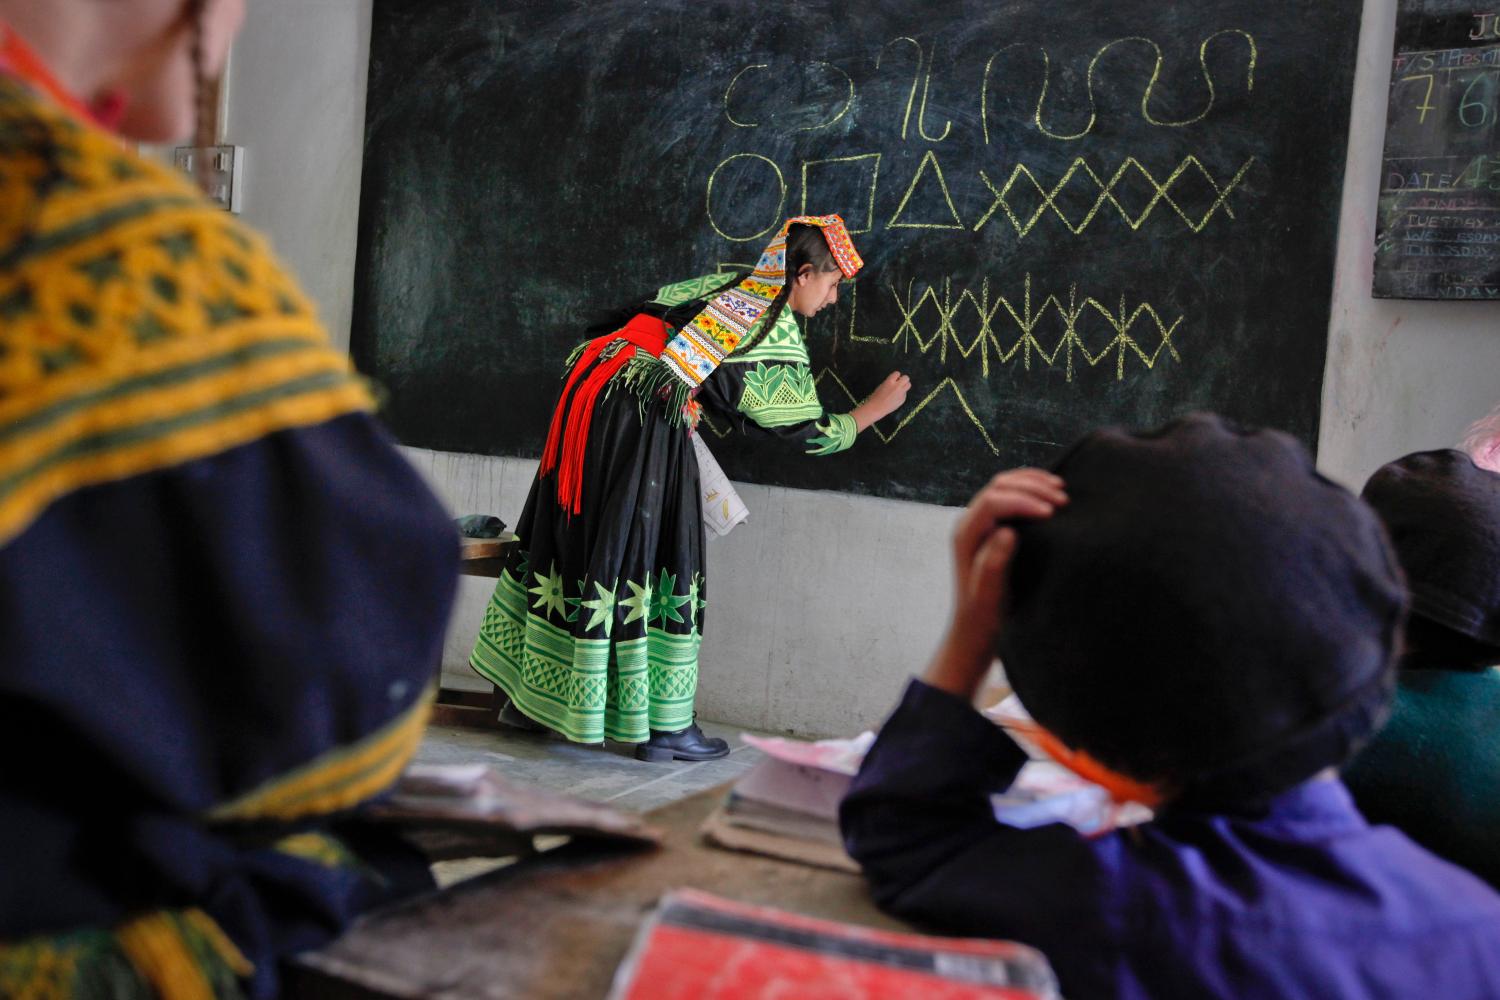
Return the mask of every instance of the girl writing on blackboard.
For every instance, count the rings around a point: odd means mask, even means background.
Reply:
[[[519,540],[496,587],[469,662],[510,697],[501,720],[527,728],[549,727],[573,741],[597,744],[607,738],[637,744],[636,757],[646,760],[705,760],[728,754],[726,741],[706,737],[693,720],[699,654],[706,602],[702,506],[697,462],[690,438],[705,406],[744,431],[782,437],[814,458],[851,448],[859,432],[901,406],[911,385],[908,377],[894,371],[851,413],[828,413],[820,402],[796,315],[811,316],[837,300],[839,281],[853,277],[863,264],[839,215],[795,217],[784,224],[749,275],[711,275],[671,284],[576,350],[570,361],[538,471],[516,530]]]

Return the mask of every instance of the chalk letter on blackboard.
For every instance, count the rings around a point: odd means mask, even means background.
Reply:
[[[736,85],[745,74],[754,70],[765,70],[769,65],[765,63],[747,65],[734,75],[726,88],[724,96],[724,111],[726,119],[732,124],[739,127],[748,128],[758,127],[760,122],[745,122],[737,120],[731,113],[729,107],[732,93]]]
[[[980,117],[984,142],[987,146],[991,142],[988,127],[989,108],[988,101],[990,87],[990,76],[994,62],[999,56],[1016,47],[1027,47],[1025,43],[1013,42],[992,53],[986,63],[983,73],[980,92]],[[1046,53],[1042,50],[1044,58]]]
[[[904,142],[907,137],[908,127],[918,85],[920,81],[924,55],[921,45],[913,38],[902,36],[887,43],[882,49],[876,60],[876,69],[880,68],[885,52],[890,46],[903,41],[912,44],[917,50],[917,62],[902,122],[901,137]]]
[[[812,65],[824,66],[843,77],[847,87],[847,95],[844,103],[838,112],[826,121],[819,124],[799,127],[796,131],[814,131],[829,127],[835,124],[845,116],[853,106],[856,94],[856,89],[852,77],[840,68],[830,63],[820,61]]]
[[[922,138],[931,142],[943,141],[949,135],[951,128],[951,121],[946,121],[942,133],[937,136],[928,135],[925,126],[925,115],[929,90],[933,55],[932,46],[925,52],[916,40],[907,36],[901,36],[886,44],[877,57],[876,68],[880,68],[881,61],[887,49],[898,42],[908,42],[916,48],[918,57],[903,117],[901,135],[902,141],[906,140],[911,116],[919,83],[922,87],[922,99],[918,114],[918,130]],[[924,63],[926,67],[925,77],[923,71]]]
[[[1255,70],[1258,58],[1258,51],[1253,35],[1241,29],[1224,29],[1208,36],[1200,45],[1199,59],[1202,76],[1208,91],[1208,100],[1202,112],[1195,116],[1178,121],[1164,121],[1154,118],[1148,110],[1153,90],[1159,78],[1163,63],[1162,52],[1154,42],[1149,42],[1156,51],[1156,63],[1141,102],[1141,115],[1154,126],[1179,127],[1196,123],[1206,117],[1211,111],[1217,99],[1217,93],[1213,77],[1207,63],[1207,51],[1210,44],[1217,38],[1228,35],[1236,35],[1244,39],[1248,47],[1248,55],[1246,77],[1246,91],[1253,91]]]

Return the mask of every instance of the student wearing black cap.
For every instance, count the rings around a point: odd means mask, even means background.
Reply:
[[[845,841],[883,907],[918,923],[956,933],[1014,938],[1044,950],[1069,997],[1293,997],[1500,996],[1500,897],[1472,875],[1436,858],[1394,830],[1366,825],[1333,771],[1379,725],[1390,696],[1404,597],[1400,574],[1379,522],[1363,503],[1316,473],[1306,452],[1285,434],[1240,431],[1211,416],[1194,416],[1147,435],[1106,429],[1082,439],[1048,473],[1022,469],[1000,475],[969,505],[955,536],[957,599],[953,626],[923,680],[914,681],[880,735],[841,809]],[[1060,757],[1117,793],[1155,807],[1153,822],[1090,840],[1062,825],[1018,830],[995,821],[989,796],[1010,786],[1026,757],[969,704],[997,649],[1012,685]]]
[[[1500,538],[1500,475],[1477,466],[1463,451],[1443,450],[1411,454],[1379,469],[1365,486],[1363,497],[1385,523],[1407,578],[1411,608],[1391,720],[1351,763],[1343,777],[1369,821],[1394,825],[1431,851],[1467,868],[1500,888],[1500,669]]]

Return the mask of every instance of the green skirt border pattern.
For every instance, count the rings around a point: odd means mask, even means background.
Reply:
[[[646,742],[651,730],[678,731],[692,724],[701,637],[696,628],[681,634],[648,625],[644,634],[633,638],[579,638],[533,609],[524,587],[507,569],[501,576],[489,604],[469,664],[481,676],[500,687],[524,713],[578,743],[597,744],[607,739],[632,743]]]

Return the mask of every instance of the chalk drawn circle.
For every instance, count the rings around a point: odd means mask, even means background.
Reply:
[[[752,153],[740,153],[731,155],[719,163],[711,173],[707,184],[705,205],[709,224],[718,235],[731,242],[750,242],[764,237],[776,229],[782,219],[788,188],[786,181],[778,165],[767,157]],[[776,206],[768,225],[753,234],[741,236],[731,235],[715,220],[713,202],[715,184],[721,171],[735,161],[747,158],[760,161],[769,166],[774,173],[779,187],[779,194]]]

